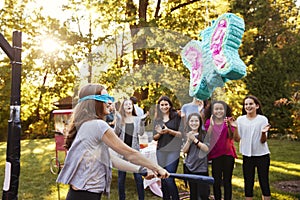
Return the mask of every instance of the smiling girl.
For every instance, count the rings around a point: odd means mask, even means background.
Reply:
[[[231,125],[236,127],[234,137],[236,141],[240,141],[240,152],[243,156],[243,165],[244,185],[244,189],[246,200],[253,200],[253,192],[255,173],[255,168],[257,168],[259,182],[263,195],[262,199],[267,200],[271,199],[271,196],[269,182],[270,152],[266,141],[267,139],[267,133],[270,127],[268,120],[263,114],[261,104],[257,97],[253,96],[246,96],[243,102],[242,116],[238,117],[236,121],[230,120]]]
[[[120,107],[119,113],[117,113],[117,117],[115,130],[118,134],[121,140],[125,142],[129,146],[138,151],[140,146],[139,142],[138,135],[143,135],[144,131],[144,127],[140,117],[137,116],[132,100],[126,98],[122,103]],[[118,182],[119,200],[126,200],[125,190],[125,186],[126,172],[119,170],[118,173]],[[144,188],[142,176],[138,173],[133,173],[136,184],[137,191],[139,200],[144,200]]]
[[[173,105],[169,97],[163,96],[159,98],[156,108],[154,120],[153,140],[158,141],[157,145],[157,149],[156,153],[158,164],[169,172],[176,173],[179,162],[180,152],[182,141],[182,134],[180,131],[181,118],[180,116],[173,107]],[[162,187],[163,199],[179,200],[178,189],[173,178],[162,179]]]
[[[231,116],[231,110],[230,106],[223,101],[213,101],[205,110],[205,117],[206,121],[205,126],[207,133],[210,137],[210,151],[208,157],[208,159],[212,161],[212,175],[215,181],[213,186],[214,200],[222,200],[221,186],[224,185],[224,200],[232,200],[232,175],[234,166],[235,158],[237,158],[236,151],[234,145],[233,136],[233,132],[234,128],[229,125],[228,120]]]
[[[202,130],[202,121],[201,117],[199,113],[191,113],[188,118],[185,133],[186,131],[187,138],[186,142],[183,147],[182,151],[187,154],[185,160],[186,172],[184,173],[208,176],[208,163],[207,156],[209,149],[209,139],[210,138],[206,137],[205,131]],[[197,183],[189,181],[190,195],[190,200],[208,200],[209,196],[209,184]]]

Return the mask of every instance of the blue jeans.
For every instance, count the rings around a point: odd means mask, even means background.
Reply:
[[[126,172],[122,171],[118,171],[118,184],[119,200],[125,200],[126,197],[125,192],[125,188]],[[137,173],[133,173],[136,184],[136,186],[138,194],[138,199],[140,200],[144,200],[144,188],[142,175],[141,175]]]
[[[156,152],[158,164],[169,172],[172,173],[176,173],[179,162],[179,160],[180,152],[168,152],[156,150],[158,151]],[[175,200],[179,200],[178,188],[177,187],[174,178],[167,178],[161,180],[162,186],[163,199],[166,200],[171,200],[169,199]]]

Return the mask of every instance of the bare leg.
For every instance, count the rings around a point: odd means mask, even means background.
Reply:
[[[271,200],[271,196],[262,196],[262,200]]]

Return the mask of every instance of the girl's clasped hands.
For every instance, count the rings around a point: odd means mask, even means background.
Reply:
[[[160,134],[161,135],[170,133],[169,132],[169,131],[168,127],[163,124],[162,126],[160,125],[156,125],[155,128],[156,132]]]

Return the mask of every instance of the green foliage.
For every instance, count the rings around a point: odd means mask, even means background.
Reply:
[[[10,67],[9,62],[8,58],[6,58],[1,61],[0,64],[0,68],[1,72],[0,77],[0,92],[1,90],[0,97],[0,106],[2,109],[0,117],[0,132],[3,133],[7,133],[7,128],[8,124],[7,122],[9,118],[10,109],[9,104],[10,106],[10,102],[11,78],[10,70],[11,66]],[[0,141],[2,141],[5,137],[6,139],[6,134],[0,134]]]
[[[217,88],[214,92],[211,98],[213,100],[222,100],[228,103],[228,104],[232,109],[232,116],[236,118],[242,114],[242,106],[244,97],[248,94],[245,83],[244,82],[245,78],[242,78],[244,79],[233,81],[231,81],[227,82],[223,88]]]
[[[291,99],[294,93],[299,91],[299,87],[294,85],[299,85],[299,70],[297,66],[300,62],[299,57],[295,56],[299,50],[299,37],[297,37],[299,30],[295,29],[296,25],[297,12],[300,11],[296,7],[293,1],[289,0],[275,1],[235,1],[231,3],[232,10],[238,12],[244,17],[246,25],[246,30],[243,44],[240,50],[242,56],[248,66],[247,75],[244,79],[248,93],[255,95],[260,99],[263,105],[264,114],[268,117],[272,126],[272,132],[281,135],[291,133],[298,134],[294,132],[296,123],[293,114],[295,111],[291,105],[281,106],[274,106],[274,103],[281,98]]]
[[[275,48],[271,48],[267,53],[262,55],[256,59],[256,63],[253,65],[258,66],[246,77],[247,83],[247,87],[249,91],[260,99],[263,105],[263,109],[264,113],[268,117],[273,128],[278,129],[279,133],[284,133],[284,128],[279,128],[277,123],[281,118],[287,120],[285,123],[288,127],[291,125],[291,120],[288,120],[289,113],[282,112],[273,106],[275,100],[281,97],[286,97],[291,93],[288,91],[286,91],[286,82],[287,80],[284,71],[284,66],[280,57],[279,51]],[[276,77],[276,81],[274,81],[274,77]]]
[[[21,101],[22,137],[32,136],[31,129],[38,135],[45,135],[47,131],[47,126],[49,119],[49,113],[54,108],[53,103],[60,99],[72,94],[77,68],[74,64],[72,52],[73,47],[67,43],[72,40],[72,33],[63,26],[59,20],[42,15],[41,8],[35,7],[29,7],[29,1],[20,1],[20,3],[6,1],[1,12],[0,22],[5,29],[2,33],[10,43],[12,32],[16,29],[22,32],[22,72],[21,95]],[[2,106],[6,112],[1,115],[0,119],[6,118],[5,123],[6,125],[9,113],[10,81],[11,68],[7,59],[2,62],[6,64],[5,69],[1,75],[1,81],[4,87],[1,88],[1,94],[6,105]],[[47,39],[53,39],[54,42],[58,43],[60,47],[53,52],[48,52],[55,44],[51,42],[50,46],[44,47],[42,42]],[[5,139],[5,131],[1,131],[0,139]],[[0,129],[5,126],[1,122]],[[69,36],[69,41],[67,41],[67,36]]]
[[[18,30],[23,32],[22,71],[22,109],[21,117],[22,121],[23,137],[32,137],[31,129],[39,135],[46,135],[50,132],[49,127],[50,111],[55,108],[52,103],[68,96],[76,97],[79,86],[91,82],[96,82],[105,85],[112,94],[119,99],[130,96],[134,94],[140,97],[142,107],[146,110],[151,110],[160,95],[167,95],[171,97],[178,109],[185,103],[191,100],[188,94],[189,71],[183,66],[180,56],[181,49],[190,39],[199,39],[199,32],[209,26],[210,22],[225,12],[232,12],[244,18],[246,25],[246,29],[240,51],[241,57],[248,67],[247,71],[248,75],[241,80],[226,83],[224,88],[219,88],[212,97],[226,100],[233,108],[235,117],[240,115],[242,98],[249,93],[256,94],[263,102],[266,112],[271,118],[273,127],[282,134],[293,131],[298,130],[296,110],[298,106],[273,107],[274,101],[284,97],[290,101],[293,94],[299,90],[299,55],[299,40],[296,36],[299,32],[299,9],[295,7],[294,1],[290,0],[271,1],[257,0],[229,1],[225,0],[207,1],[191,1],[175,0],[153,2],[149,1],[142,1],[138,4],[133,1],[105,0],[100,2],[95,0],[83,1],[68,0],[60,9],[45,15],[45,7],[30,1],[5,1],[4,8],[0,10],[1,33],[11,42],[12,30]],[[0,140],[5,139],[5,135],[9,113],[10,79],[10,68],[8,59],[4,58],[1,62],[0,89],[1,89],[0,102],[3,111],[0,115]],[[60,47],[53,52],[47,53],[48,47],[43,47],[43,41],[50,38],[59,43]],[[64,11],[65,17],[52,15]],[[284,75],[279,74],[284,71]]]
[[[246,78],[247,82],[246,82],[248,90],[253,94],[260,97],[264,107],[263,110],[270,120],[273,128],[273,132],[282,135],[289,133],[292,134],[298,134],[294,131],[300,129],[295,121],[297,119],[291,114],[297,112],[297,108],[292,106],[291,104],[283,106],[274,106],[275,101],[284,98],[291,100],[293,96],[299,89],[299,68],[297,63],[300,63],[300,59],[299,56],[294,56],[295,53],[299,52],[299,38],[295,37],[295,42],[285,46],[283,49],[274,48],[270,48],[263,54],[256,59],[255,67],[253,70]]]

